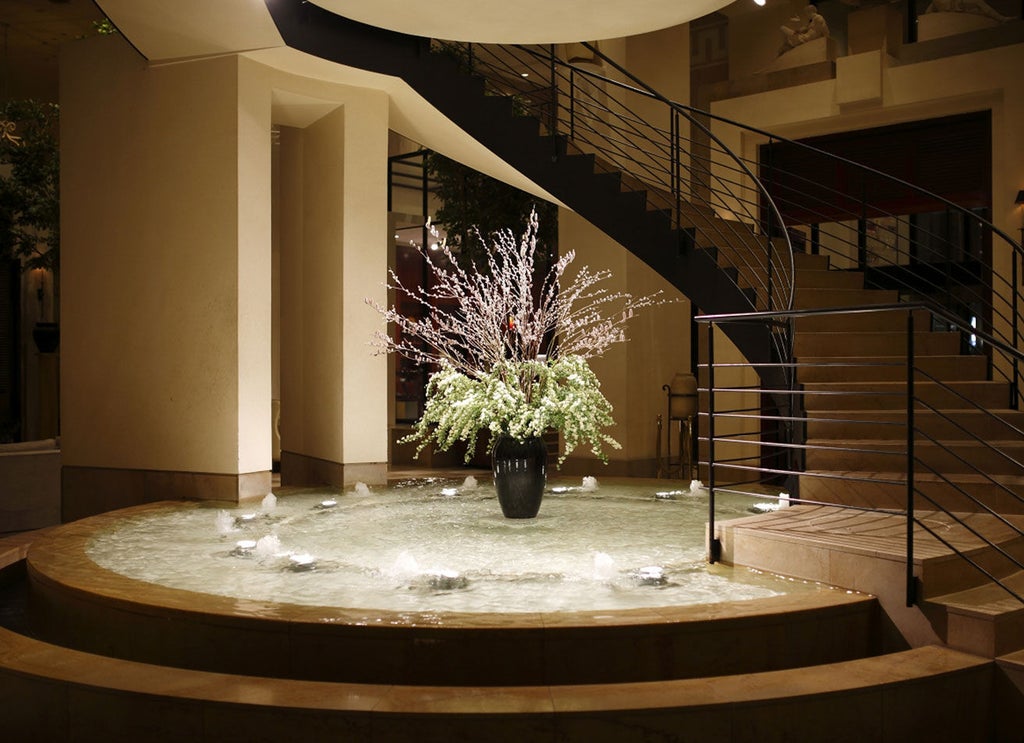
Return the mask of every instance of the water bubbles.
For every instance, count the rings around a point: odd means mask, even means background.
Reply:
[[[458,492],[457,488],[451,487],[441,489],[441,495],[448,497],[458,496]]]
[[[393,565],[392,570],[398,577],[410,577],[421,573],[417,559],[409,551],[402,551],[398,556]]]
[[[468,475],[465,479],[462,486],[462,489],[467,491],[471,490],[475,490],[478,486],[478,480],[472,475]]]
[[[370,495],[370,490],[368,486],[362,482],[357,482],[354,486],[354,492],[359,495],[364,496]]]
[[[612,579],[615,575],[616,570],[615,561],[611,556],[603,552],[595,552],[593,556],[593,579],[597,581],[607,581]]]
[[[271,492],[264,497],[261,502],[261,513],[268,513],[274,510],[277,506],[277,497]]]
[[[598,483],[596,478],[591,476],[585,476],[582,480],[581,490],[585,492],[594,492],[598,490]]]
[[[274,534],[270,534],[260,538],[255,545],[254,550],[257,556],[261,558],[267,558],[276,556],[281,553],[281,543],[279,538]]]
[[[704,484],[698,479],[692,479],[689,488],[691,494],[696,495],[701,493],[699,492],[705,489]]]
[[[227,534],[237,530],[234,516],[225,510],[219,510],[215,520],[217,530],[219,534]]]
[[[321,501],[313,507],[315,511],[316,510],[326,510],[334,508],[337,506],[337,499],[326,499]]]

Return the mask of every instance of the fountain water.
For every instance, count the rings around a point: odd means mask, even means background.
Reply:
[[[544,512],[534,521],[510,521],[500,516],[491,487],[481,488],[467,478],[467,482],[428,480],[399,482],[393,488],[370,490],[360,482],[352,492],[326,498],[323,492],[293,495],[274,503],[269,495],[259,512],[173,506],[118,521],[116,528],[96,534],[86,553],[100,566],[130,578],[186,590],[250,600],[393,611],[538,612],[622,609],[746,599],[777,595],[793,588],[791,583],[745,571],[709,567],[704,560],[705,491],[692,488],[666,499],[656,486],[616,484],[600,488],[595,478],[584,478],[582,486],[554,485],[546,496]],[[720,509],[721,516],[744,515],[745,502],[738,500]]]

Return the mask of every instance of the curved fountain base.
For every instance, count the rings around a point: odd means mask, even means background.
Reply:
[[[216,672],[309,680],[382,684],[419,684],[465,686],[569,684],[648,681],[761,671],[850,659],[875,652],[870,644],[877,608],[872,598],[825,589],[757,600],[693,606],[555,613],[414,613],[270,603],[196,593],[134,580],[96,566],[85,553],[92,536],[126,517],[125,511],[99,515],[54,530],[33,544],[27,559],[31,593],[30,612],[34,631],[40,638],[84,651],[149,663]],[[155,506],[128,509],[134,513]]]
[[[0,627],[0,697],[6,701],[2,733],[12,740],[144,740],[154,743],[177,741],[276,740],[379,742],[478,740],[574,742],[672,740],[752,741],[775,737],[796,740],[907,740],[986,741],[992,712],[988,698],[993,662],[935,646],[820,665],[838,644],[871,645],[879,633],[856,622],[856,634],[845,617],[861,612],[875,616],[878,604],[871,598],[832,591],[799,594],[784,601],[771,599],[693,608],[670,624],[689,641],[691,669],[699,667],[698,656],[713,656],[729,644],[717,636],[738,638],[736,623],[744,625],[752,639],[703,664],[718,669],[712,676],[645,683],[526,684],[469,686],[327,682],[194,670],[121,659],[58,646]],[[94,647],[126,646],[124,631],[149,626],[146,635],[173,638],[178,651],[191,644],[181,639],[193,631],[191,646],[211,651],[211,664],[244,665],[260,653],[262,638],[289,634],[288,613],[281,607],[261,624],[256,607],[240,605],[233,614],[204,594],[178,595],[192,606],[172,606],[145,591],[127,597],[122,591],[143,588],[131,580],[119,587],[82,559],[81,540],[90,531],[74,524],[33,551],[33,561],[57,581],[34,569],[40,585],[50,583],[45,603],[52,615],[68,600],[96,606],[90,626],[73,632],[74,616],[58,621],[68,634]],[[563,618],[562,633],[590,646],[592,659],[580,659],[590,670],[599,670],[605,651],[622,656],[621,643],[598,616]],[[795,650],[798,636],[819,653],[796,650],[810,667],[756,672],[779,645]],[[0,538],[0,583],[25,571],[21,548],[6,551]],[[477,620],[477,629],[495,641],[509,628],[506,616]],[[628,629],[667,622],[656,612],[645,619],[631,611],[620,640],[628,642]],[[321,626],[321,638],[360,630],[357,626]],[[143,613],[135,622],[95,627],[99,618],[122,623],[136,609]],[[239,629],[248,642],[217,644]],[[395,625],[394,640],[416,627],[410,622]],[[262,626],[268,633],[258,638],[247,631]],[[476,664],[489,664],[487,655],[476,658]],[[443,635],[444,623],[429,625]],[[306,675],[318,665],[301,668]]]

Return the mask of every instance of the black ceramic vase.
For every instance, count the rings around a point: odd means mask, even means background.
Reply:
[[[519,519],[534,518],[539,510],[545,485],[547,452],[545,442],[538,436],[522,441],[503,435],[496,440],[492,452],[492,472],[500,506],[505,517]]]

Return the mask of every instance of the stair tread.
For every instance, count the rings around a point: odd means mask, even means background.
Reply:
[[[952,593],[928,598],[928,602],[944,606],[949,610],[958,613],[984,617],[999,617],[1014,614],[1024,618],[1024,604],[993,582]],[[1001,578],[1001,582],[1019,595],[1024,595],[1024,571],[1019,571],[1008,576]]]
[[[1009,486],[1017,485],[1024,486],[1024,476],[995,473],[983,474],[971,473],[950,473],[942,475],[930,472],[915,472],[915,481],[922,482],[939,482],[948,481],[967,484],[981,484],[992,482]],[[890,482],[906,483],[906,472],[898,471],[824,470],[812,469],[806,469],[803,474],[810,475],[824,475]]]

